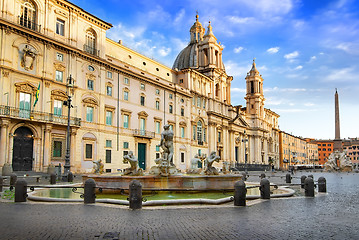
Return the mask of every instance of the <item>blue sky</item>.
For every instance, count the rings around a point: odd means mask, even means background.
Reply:
[[[190,38],[189,31],[195,20],[196,11],[198,11],[200,21],[206,28],[210,20],[217,41],[224,45],[223,60],[228,75],[232,75],[232,105],[245,105],[245,77],[250,68],[253,58],[256,58],[257,66],[264,79],[265,107],[280,114],[280,129],[298,136],[322,139],[334,139],[334,98],[335,88],[338,88],[340,106],[341,138],[359,137],[359,29],[359,0],[259,0],[255,1],[247,0],[183,0],[179,1],[169,0],[72,0],[70,1],[96,16],[115,26],[107,32],[107,37],[116,41],[121,39],[125,45],[171,67],[177,55],[188,43]]]

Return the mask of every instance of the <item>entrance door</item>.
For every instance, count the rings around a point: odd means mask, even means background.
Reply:
[[[13,155],[12,166],[14,171],[31,171],[32,169],[33,155],[33,134],[31,130],[29,128],[25,127],[20,127],[15,131],[13,143]]]
[[[138,143],[138,159],[139,167],[143,169],[144,171],[146,168],[146,144],[144,143]]]

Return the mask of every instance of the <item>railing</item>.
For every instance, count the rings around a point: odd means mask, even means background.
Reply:
[[[41,25],[36,24],[34,21],[31,21],[21,16],[18,16],[18,24],[22,26],[35,31],[40,32]]]
[[[204,142],[202,141],[198,141],[198,145],[204,145]]]
[[[68,117],[63,115],[55,115],[51,113],[42,112],[38,111],[33,111],[24,109],[16,108],[8,106],[0,105],[0,116],[4,116],[21,119],[28,119],[34,121],[39,121],[55,123],[63,125],[67,125]],[[81,118],[71,117],[70,120],[70,125],[81,126]]]
[[[86,44],[84,44],[84,51],[93,55],[98,56],[99,56],[99,50],[98,50],[95,48]]]
[[[137,129],[133,129],[133,135],[136,136],[147,138],[154,138],[155,136],[155,132],[152,132],[144,130]]]
[[[269,171],[271,170],[271,166],[266,164],[250,164],[240,163],[236,163],[235,168],[234,170],[241,171],[246,171],[244,170],[251,171]]]

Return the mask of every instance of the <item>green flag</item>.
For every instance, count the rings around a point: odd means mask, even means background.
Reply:
[[[34,108],[36,104],[37,104],[39,96],[40,88],[40,84],[39,82],[38,88],[36,92],[34,104]]]

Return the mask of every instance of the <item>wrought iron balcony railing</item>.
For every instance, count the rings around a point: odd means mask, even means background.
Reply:
[[[21,16],[18,16],[18,24],[22,26],[32,30],[35,31],[40,32],[41,27],[42,26],[35,23],[35,22],[25,18]]]
[[[138,137],[149,138],[154,138],[155,136],[155,132],[148,131],[144,130],[137,129],[133,129],[133,135]]]
[[[98,50],[95,48],[86,44],[84,44],[84,51],[93,55],[98,56],[99,56],[99,50]]]
[[[202,141],[198,141],[198,145],[204,145],[204,142]]]
[[[51,113],[36,111],[29,110],[11,107],[9,106],[0,105],[0,116],[4,116],[12,118],[23,119],[27,119],[33,121],[48,122],[63,125],[67,125],[68,117],[63,115],[55,115]],[[77,126],[81,126],[81,118],[71,117],[70,120],[70,125]]]

